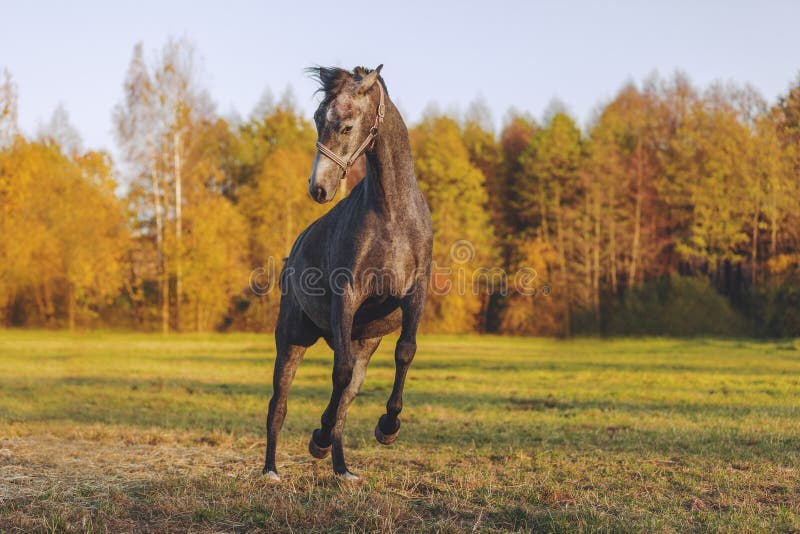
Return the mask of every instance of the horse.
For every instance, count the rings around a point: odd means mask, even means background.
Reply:
[[[316,152],[308,184],[309,196],[318,203],[330,202],[355,161],[364,154],[367,174],[339,203],[301,232],[293,245],[280,276],[281,300],[275,334],[276,350],[272,396],[268,406],[266,459],[262,474],[273,481],[280,481],[276,464],[278,436],[286,415],[288,393],[297,368],[307,348],[323,338],[333,351],[332,392],[317,429],[312,432],[308,449],[313,458],[324,459],[331,453],[333,472],[347,481],[360,479],[346,465],[342,439],[347,409],[361,387],[369,361],[384,336],[400,329],[394,352],[395,376],[385,413],[381,415],[373,432],[378,442],[388,446],[398,438],[404,381],[416,352],[416,335],[424,308],[431,267],[433,233],[430,212],[415,177],[408,130],[382,79],[382,64],[373,70],[358,66],[352,71],[339,68],[315,67],[307,69],[320,85],[318,91],[324,95],[314,115],[317,133]]]

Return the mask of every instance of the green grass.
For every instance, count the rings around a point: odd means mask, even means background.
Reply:
[[[154,336],[127,334],[0,331],[0,530],[11,531],[443,531],[800,531],[800,344],[711,340],[547,340],[497,337],[423,337],[407,383],[400,440],[388,449],[376,443],[371,433],[388,397],[393,376],[392,339],[387,338],[373,359],[362,391],[349,411],[346,435],[349,466],[365,479],[362,485],[341,484],[332,474],[329,461],[311,461],[305,447],[330,394],[331,355],[324,343],[311,348],[300,367],[292,391],[277,462],[284,481],[275,487],[259,477],[264,452],[263,431],[274,357],[273,338],[263,335]]]

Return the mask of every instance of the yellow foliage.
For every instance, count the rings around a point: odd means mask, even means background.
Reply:
[[[417,179],[430,207],[434,231],[433,257],[434,261],[434,274],[439,270],[451,270],[454,283],[459,273],[469,282],[460,289],[456,283],[444,296],[435,286],[431,288],[425,314],[424,328],[440,332],[465,332],[474,331],[478,321],[477,315],[481,308],[481,297],[471,285],[477,269],[497,267],[497,257],[492,226],[486,207],[488,200],[483,173],[472,164],[458,125],[447,117],[429,118],[410,132]]]
[[[769,273],[778,276],[785,275],[794,271],[800,267],[800,254],[796,253],[789,253],[787,254],[780,254],[767,260],[767,269]]]
[[[521,241],[516,250],[517,259],[513,264],[508,277],[509,298],[501,320],[501,330],[506,333],[521,335],[535,335],[558,336],[564,332],[565,304],[564,296],[553,290],[553,273],[557,271],[558,254],[550,244],[538,238],[537,239]]]
[[[198,331],[206,331],[216,326],[229,309],[231,297],[247,288],[249,271],[246,259],[247,243],[247,226],[244,219],[227,198],[210,193],[186,206],[184,213],[186,232],[184,239],[184,256],[183,289],[186,302],[186,324],[193,326]]]
[[[90,306],[98,305],[117,293],[122,283],[122,259],[127,249],[128,235],[120,205],[115,195],[108,156],[100,153],[88,153],[74,159],[62,155],[59,147],[50,143],[30,143],[20,139],[14,146],[2,154],[3,173],[10,177],[3,192],[5,203],[1,222],[3,239],[0,243],[3,285],[0,289],[0,307],[6,307],[16,295],[25,290],[32,292],[39,314],[49,321],[55,316],[56,301],[61,300],[71,327],[77,314],[91,315]]]

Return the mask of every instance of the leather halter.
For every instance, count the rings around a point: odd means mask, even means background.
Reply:
[[[351,166],[366,150],[372,146],[378,133],[378,126],[383,123],[385,114],[384,91],[380,80],[376,80],[380,93],[379,105],[377,109],[375,121],[366,138],[356,150],[350,156],[346,161],[317,140],[316,145],[319,152],[326,156],[338,165],[344,172],[340,179],[344,179],[347,175]]]

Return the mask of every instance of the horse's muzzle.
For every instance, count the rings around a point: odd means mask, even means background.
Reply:
[[[309,191],[311,198],[315,201],[319,203],[324,203],[327,201],[326,196],[326,192],[323,187],[317,186],[310,186]]]

